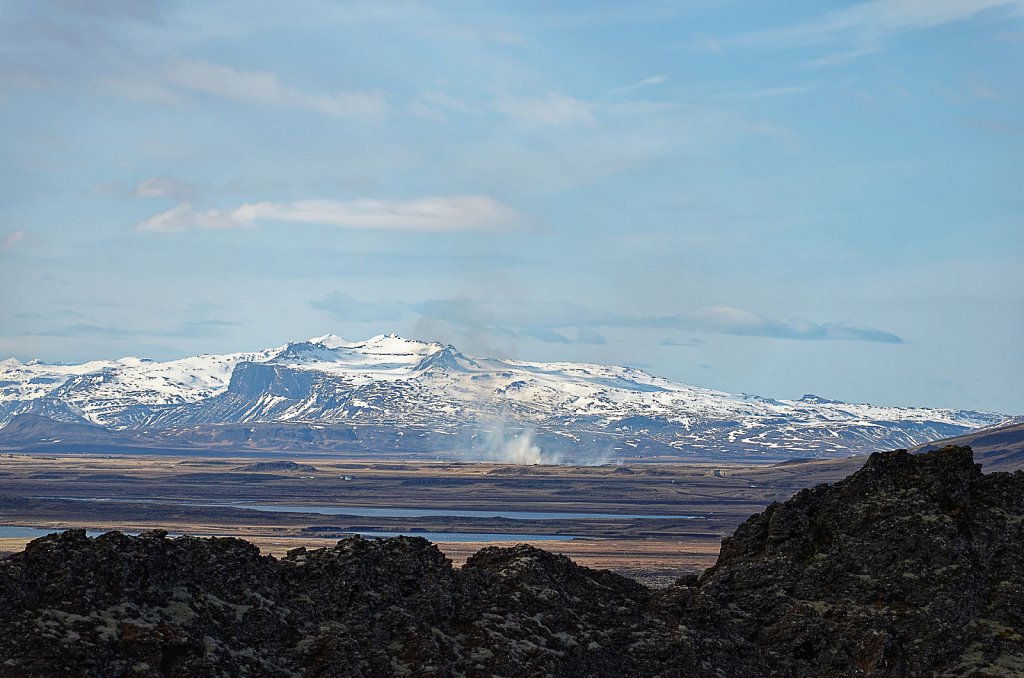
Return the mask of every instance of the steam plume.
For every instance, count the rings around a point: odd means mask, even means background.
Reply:
[[[536,442],[533,428],[511,429],[506,421],[502,419],[494,423],[493,427],[482,432],[481,452],[483,457],[488,460],[520,465],[551,464],[558,464],[560,460],[558,455],[545,453]]]

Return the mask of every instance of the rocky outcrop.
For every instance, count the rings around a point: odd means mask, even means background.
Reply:
[[[315,473],[319,470],[314,466],[307,464],[302,464],[290,461],[262,461],[243,465],[235,468],[236,471],[259,472],[277,472],[282,471],[308,473]]]
[[[1024,472],[982,474],[969,448],[949,447],[920,456],[901,451],[873,454],[862,469],[838,484],[810,489],[749,519],[723,544],[718,563],[701,577],[700,592],[720,605],[736,611],[733,620],[765,653],[781,675],[978,676],[1024,675]]]
[[[169,538],[159,530],[131,538],[114,532],[90,540],[81,530],[46,536],[0,563],[0,676],[94,675],[99,676],[536,676],[1006,676],[1024,674],[1024,473],[982,475],[967,448],[947,448],[919,456],[900,451],[872,455],[865,467],[843,482],[806,491],[747,520],[724,545],[718,563],[700,578],[690,577],[657,591],[610,572],[591,570],[531,546],[483,549],[458,570],[430,543],[420,538],[346,539],[329,549],[292,551],[281,561],[263,555],[240,539]]]
[[[260,556],[256,548],[240,539],[169,538],[157,531],[134,538],[112,532],[91,540],[80,531],[70,531],[33,541],[24,552],[0,563],[0,629],[0,676],[98,675],[243,676],[412,676],[641,675],[658,666],[654,674],[671,675],[707,656],[725,671],[709,670],[696,675],[736,675],[745,664],[728,653],[740,639],[725,644],[705,632],[687,632],[678,618],[658,611],[651,591],[628,578],[579,567],[568,559],[523,544],[511,549],[484,548],[459,571],[432,545],[422,538],[346,539],[331,549],[293,551],[280,561]]]

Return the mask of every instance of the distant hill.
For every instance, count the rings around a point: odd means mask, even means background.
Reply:
[[[976,461],[982,463],[986,472],[1024,469],[1024,421],[1020,416],[1007,425],[986,428],[951,438],[915,447],[912,452],[924,452],[948,445],[963,445],[972,447]]]
[[[288,461],[270,461],[266,462],[256,462],[237,467],[233,470],[240,471],[256,472],[283,471],[310,473],[314,473],[318,470],[315,466]]]

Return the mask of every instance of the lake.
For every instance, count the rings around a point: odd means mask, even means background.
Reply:
[[[235,503],[228,504],[201,504],[205,506],[219,506],[269,512],[302,513],[314,513],[326,515],[347,515],[363,517],[398,517],[411,518],[436,517],[501,518],[524,520],[574,520],[597,519],[664,519],[695,520],[705,517],[696,515],[665,515],[643,514],[556,512],[450,509],[367,507],[311,505],[306,506]]]
[[[156,503],[244,509],[266,512],[301,513],[313,513],[325,515],[346,515],[362,517],[389,517],[412,518],[435,517],[502,518],[522,520],[651,519],[698,520],[706,518],[702,515],[668,514],[602,513],[522,511],[421,508],[368,507],[328,505],[291,505],[257,504],[241,502],[233,503],[198,503],[175,501],[171,499],[125,499],[113,497],[76,497],[43,496],[35,498],[80,501],[135,503]]]
[[[489,542],[508,541],[513,542],[534,541],[570,540],[576,537],[569,535],[504,534],[500,533],[469,533],[414,531],[393,532],[375,531],[342,531],[337,534],[357,533],[366,538],[381,538],[399,536],[416,536],[425,538],[433,542]],[[65,529],[0,525],[0,537],[23,538],[37,538],[56,532],[63,532]],[[96,538],[104,532],[89,530],[87,536]],[[167,535],[173,537],[178,535]]]

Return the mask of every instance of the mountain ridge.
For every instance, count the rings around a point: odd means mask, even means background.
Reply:
[[[354,342],[329,334],[260,351],[203,355],[162,362],[131,358],[61,366],[11,360],[0,362],[0,425],[22,414],[36,414],[66,423],[90,423],[118,434],[152,434],[184,440],[195,427],[247,425],[339,428],[349,440],[352,430],[387,429],[400,441],[381,451],[401,453],[406,430],[429,440],[405,445],[409,452],[451,454],[462,448],[473,454],[500,456],[505,445],[523,448],[522,436],[539,440],[534,462],[575,461],[585,463],[621,458],[723,456],[778,458],[799,455],[828,457],[845,456],[890,447],[907,447],[962,434],[1006,420],[1001,414],[944,408],[890,407],[847,403],[811,394],[792,400],[729,393],[673,382],[635,368],[587,363],[540,362],[467,356],[450,344],[412,340],[389,333]]]

